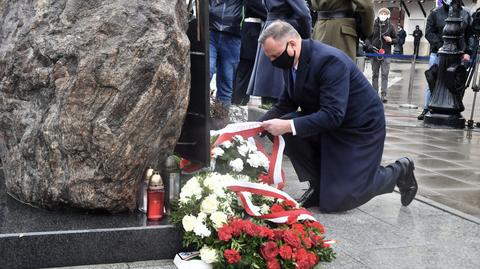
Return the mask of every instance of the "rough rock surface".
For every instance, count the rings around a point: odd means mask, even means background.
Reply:
[[[185,0],[175,0],[3,0],[0,4],[0,158],[3,162],[7,191],[16,198],[32,205],[53,208],[65,205],[80,208],[106,210],[116,212],[134,209],[136,188],[146,166],[157,166],[171,152],[178,138],[188,103],[188,93],[190,81],[189,44],[186,34],[187,18]]]

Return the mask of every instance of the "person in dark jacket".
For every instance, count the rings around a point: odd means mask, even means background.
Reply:
[[[419,50],[421,38],[423,37],[423,33],[420,29],[419,25],[416,25],[413,34],[412,34],[414,38],[414,54],[418,57]]]
[[[233,93],[232,102],[237,105],[246,105],[249,101],[249,97],[246,93],[252,72],[258,47],[258,38],[262,29],[262,25],[266,19],[267,13],[262,0],[243,0],[244,10],[244,19],[242,27],[240,57],[240,61],[237,67]]]
[[[430,50],[429,67],[438,63],[437,51],[443,46],[443,29],[446,23],[444,19],[447,19],[451,1],[447,0],[448,1],[443,1],[443,5],[432,10],[429,16],[428,14],[425,32],[425,37],[430,45]],[[475,47],[475,39],[470,31],[470,27],[472,19],[470,12],[463,7],[461,14],[463,21],[461,25],[464,38],[460,40],[460,49],[464,51],[463,58],[463,62],[469,62]],[[428,106],[431,99],[431,89],[427,86],[425,89],[423,110],[417,118],[419,120],[423,120],[425,115],[428,111]]]
[[[240,38],[240,30],[242,15],[242,0],[209,0],[209,15],[210,43],[209,47],[210,51],[210,81],[216,72],[216,86],[217,88],[216,99],[227,105],[231,104],[231,99],[233,88],[233,82],[236,69],[239,60],[241,39]]]
[[[375,48],[378,49],[378,53],[383,54],[391,54],[392,52],[391,45],[397,43],[397,34],[395,29],[390,22],[390,11],[386,8],[381,8],[378,13],[378,17],[375,21],[373,35],[366,40],[367,49],[371,51]],[[372,84],[377,93],[379,89],[379,73],[381,69],[381,99],[385,104],[387,101],[388,78],[390,67],[390,58],[382,57],[374,57],[372,60]]]
[[[398,25],[397,36],[397,40],[398,40],[394,47],[394,54],[398,54],[403,55],[403,46],[405,43],[407,34],[401,25]]]
[[[304,41],[292,26],[284,22],[279,21],[271,24],[261,35],[259,39],[267,56],[273,65],[284,69],[286,86],[281,95],[277,104],[260,119],[264,128],[273,135],[284,135],[286,151],[300,180],[310,182],[310,188],[300,200],[304,207],[319,206],[320,210],[326,212],[346,211],[362,205],[377,195],[393,192],[395,185],[399,187],[402,205],[407,206],[413,199],[417,190],[417,184],[413,173],[414,165],[411,159],[403,158],[386,167],[380,166],[386,132],[384,110],[382,103],[366,78],[351,59],[340,50],[309,38]]]
[[[281,91],[284,87],[283,73],[281,69],[272,66],[262,49],[260,44],[257,54],[254,67],[247,92],[250,95],[262,97],[262,103],[275,103]],[[267,19],[264,27],[266,27],[276,20],[282,20],[291,24],[300,34],[303,38],[307,38],[311,37],[312,27],[310,12],[306,3],[304,0],[264,0],[265,6],[267,10]]]

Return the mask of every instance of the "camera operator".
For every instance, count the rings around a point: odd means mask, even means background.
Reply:
[[[437,52],[443,45],[443,29],[446,23],[445,21],[448,17],[449,10],[452,0],[442,0],[443,5],[432,10],[427,19],[425,33],[425,37],[428,41],[430,45],[430,52],[429,67],[439,63],[438,62]],[[469,61],[475,47],[475,40],[470,30],[472,19],[470,12],[463,6],[461,14],[463,21],[461,25],[464,33],[464,38],[460,43],[460,49],[464,51],[463,59],[464,63]],[[431,89],[429,89],[427,84],[425,91],[424,108],[422,112],[418,117],[418,120],[423,120],[425,115],[428,111],[428,105],[431,99]]]

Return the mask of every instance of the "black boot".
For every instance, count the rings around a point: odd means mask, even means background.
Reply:
[[[424,109],[421,114],[416,118],[419,120],[423,120],[425,115],[427,114],[429,110],[428,109]]]
[[[310,182],[310,187],[305,192],[297,201],[300,205],[301,206],[306,208],[311,207],[318,206],[319,204],[319,193],[318,188],[317,188],[311,183]]]
[[[401,172],[396,184],[399,189],[401,196],[401,202],[403,206],[408,206],[413,200],[416,194],[418,189],[418,185],[416,179],[414,175],[414,161],[407,157],[405,157],[396,161],[395,165],[396,164],[400,166]]]

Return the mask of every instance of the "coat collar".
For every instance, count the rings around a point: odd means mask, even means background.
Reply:
[[[299,61],[298,68],[296,72],[295,90],[296,94],[302,92],[305,81],[308,71],[310,63],[311,58],[312,42],[314,42],[310,39],[304,39],[306,40],[302,40],[301,47],[301,49]]]

